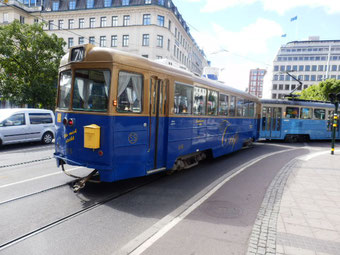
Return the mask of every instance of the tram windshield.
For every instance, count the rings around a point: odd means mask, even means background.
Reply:
[[[108,106],[108,102],[110,82],[110,70],[92,70],[82,69],[80,70],[75,70],[75,76],[73,89],[72,108],[73,110],[82,111],[107,111]],[[70,105],[72,75],[71,71],[66,71],[61,73],[60,78],[58,107],[64,109],[68,109]]]

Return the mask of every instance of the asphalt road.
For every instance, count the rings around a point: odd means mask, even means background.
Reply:
[[[76,195],[68,183],[73,180],[60,172],[52,158],[53,146],[30,145],[2,148],[0,152],[0,246],[36,230],[41,230],[1,250],[1,254],[123,254],[245,254],[247,241],[265,192],[271,181],[279,170],[291,160],[312,150],[329,147],[329,142],[291,144],[279,143],[257,143],[254,147],[212,160],[206,160],[198,166],[169,176],[161,174],[114,183],[89,184]],[[46,226],[76,212],[80,211],[112,195],[117,197],[50,226]],[[72,171],[83,176],[91,170],[78,168]],[[11,201],[13,199],[29,194],[33,195]],[[128,190],[137,186],[133,191]]]

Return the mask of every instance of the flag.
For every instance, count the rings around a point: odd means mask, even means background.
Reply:
[[[291,22],[295,20],[297,20],[297,16],[294,17],[290,19]]]
[[[281,37],[286,37],[288,35],[286,34],[282,34]]]

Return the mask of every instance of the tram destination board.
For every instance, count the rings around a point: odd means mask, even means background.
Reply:
[[[85,52],[85,51],[84,47],[76,47],[78,48],[73,48],[71,52],[71,59],[69,59],[73,62],[78,62],[83,61],[84,56]]]

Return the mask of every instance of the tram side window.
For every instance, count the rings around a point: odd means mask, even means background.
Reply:
[[[235,96],[231,96],[230,104],[230,108],[229,112],[230,116],[234,117],[235,115],[236,99],[236,97]]]
[[[255,114],[255,103],[253,101],[249,101],[249,113],[248,117],[253,118]]]
[[[295,119],[295,118],[299,118],[299,108],[297,107],[287,107],[286,110],[286,118]]]
[[[301,108],[300,118],[303,119],[311,119],[312,117],[312,109],[310,108]]]
[[[229,106],[229,96],[222,94],[220,94],[219,99],[220,99],[219,102],[219,115],[226,116],[228,116]]]
[[[218,101],[218,93],[215,91],[208,90],[208,106],[207,104],[208,111],[208,115],[217,115]]]
[[[140,113],[142,112],[143,78],[141,74],[132,73],[121,71],[120,73],[119,71],[118,92],[117,99],[118,103],[117,110],[118,112],[129,113]]]
[[[174,113],[177,114],[191,114],[192,112],[192,102],[193,88],[190,86],[177,83],[176,83],[175,87],[174,106]]]
[[[195,87],[194,90],[194,96],[193,109],[193,113],[196,115],[205,115],[206,113],[206,98],[207,90],[203,88]]]
[[[314,117],[315,119],[324,120],[326,119],[326,110],[324,109],[314,109]]]
[[[71,88],[72,76],[72,72],[70,71],[65,71],[60,74],[59,85],[59,90],[58,107],[64,109],[65,109],[69,108],[70,102]]]
[[[110,70],[87,70],[83,69],[81,70],[76,70],[75,73],[74,89],[73,94],[73,104],[72,106],[73,110],[84,111],[107,111],[108,103],[108,97],[110,82]]]
[[[244,100],[239,98],[237,98],[237,115],[238,117],[242,117],[243,116],[244,108]]]

